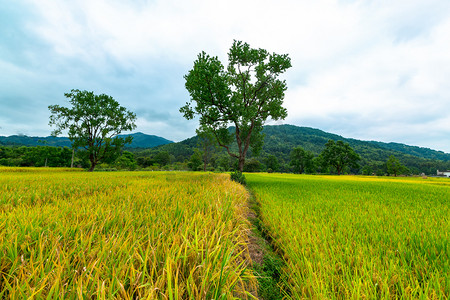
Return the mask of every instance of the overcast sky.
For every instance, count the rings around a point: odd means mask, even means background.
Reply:
[[[199,52],[204,51],[219,58],[226,65],[227,53],[234,39],[248,42],[250,46],[291,56],[292,66],[285,75],[288,86],[284,104],[289,116],[281,123],[312,127],[351,138],[389,142],[398,142],[450,152],[450,0],[308,0],[233,0],[223,1],[189,0],[122,1],[116,0],[0,0],[0,135],[26,134],[36,136],[50,135],[48,104],[68,105],[64,93],[74,89],[87,90],[111,95],[122,105],[135,112],[138,118],[136,131],[157,135],[177,142],[194,135],[198,122],[185,120],[178,109],[189,99],[183,77],[190,69]]]

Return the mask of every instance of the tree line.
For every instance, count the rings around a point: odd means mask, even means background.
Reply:
[[[245,161],[243,172],[277,172],[315,174],[319,173],[326,174],[353,174],[376,175],[409,175],[414,173],[394,156],[390,156],[378,173],[368,172],[366,166],[361,167],[359,163],[361,158],[348,144],[341,141],[335,141],[329,140],[325,146],[324,150],[318,155],[299,146],[292,149],[289,156],[289,160],[281,160],[276,155],[264,153],[263,156],[251,157]],[[199,139],[197,146],[182,154],[176,156],[163,148],[145,149],[131,149],[125,150],[109,160],[105,160],[96,168],[100,170],[179,170],[202,171],[234,171],[239,170],[239,163],[237,159],[229,156],[216,146],[213,141],[204,137]],[[0,165],[4,166],[65,167],[73,166],[89,169],[90,165],[89,157],[82,151],[74,153],[70,147],[40,146],[0,146]]]

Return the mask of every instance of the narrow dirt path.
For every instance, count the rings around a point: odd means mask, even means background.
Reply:
[[[248,247],[252,263],[251,267],[254,271],[259,283],[257,298],[263,300],[268,300],[283,299],[284,295],[280,285],[281,270],[284,264],[283,260],[276,252],[273,246],[270,242],[270,237],[261,219],[261,213],[260,204],[250,189],[248,191],[250,195],[249,200],[249,207],[248,220],[251,222],[252,226],[251,230],[248,236]]]

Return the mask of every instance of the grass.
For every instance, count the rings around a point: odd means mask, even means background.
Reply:
[[[420,298],[447,299],[450,294],[450,247],[449,243],[450,223],[450,181],[443,179],[380,178],[347,176],[309,176],[270,174],[247,174],[247,184],[255,194],[261,206],[261,217],[273,240],[284,256],[286,264],[283,268],[282,277],[284,288],[289,291],[291,299],[316,298],[342,299],[359,298],[393,298],[416,299]]]
[[[253,298],[247,291],[255,288],[256,282],[252,272],[247,268],[248,256],[246,241],[249,224],[245,217],[247,212],[247,193],[243,187],[229,180],[229,176],[217,174],[154,172],[125,172],[103,173],[69,172],[64,170],[32,169],[14,171],[9,167],[8,172],[0,171],[0,298],[33,298],[60,299],[64,298],[129,299],[232,299]]]
[[[284,262],[281,256],[276,251],[270,237],[269,233],[261,221],[261,209],[259,204],[253,196],[250,196],[250,201],[249,201],[251,212],[249,219],[253,226],[251,242],[252,243],[253,255],[251,250],[252,264],[252,268],[258,281],[258,298],[264,300],[275,300],[283,298],[283,292],[280,288],[281,273]]]

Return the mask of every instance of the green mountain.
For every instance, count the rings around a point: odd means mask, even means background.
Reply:
[[[173,143],[174,142],[158,136],[145,134],[140,132],[136,132],[138,133],[128,134],[133,137],[133,140],[131,144],[126,146],[128,147],[126,148],[151,148],[159,146]],[[118,135],[122,137],[128,136],[129,135]]]
[[[7,146],[43,146],[68,147],[72,146],[70,140],[66,137],[54,137],[50,136],[44,137],[32,137],[24,135],[14,135],[10,136],[0,136],[0,144]]]
[[[265,138],[264,150],[268,152],[280,152],[284,153],[295,146],[301,146],[307,150],[311,151],[316,154],[320,153],[324,148],[325,143],[330,139],[336,141],[341,140],[350,144],[360,155],[365,156],[365,152],[369,151],[373,154],[377,153],[378,158],[383,158],[387,156],[396,154],[409,155],[421,158],[435,160],[450,161],[450,154],[440,151],[397,143],[388,143],[372,141],[363,141],[355,139],[347,138],[334,134],[325,132],[321,130],[307,127],[300,127],[292,125],[276,125],[274,126],[265,126],[263,132],[266,135]],[[376,157],[366,157],[373,159]]]
[[[13,135],[8,137],[4,136],[0,136],[0,144],[7,146],[43,146],[70,147],[72,142],[66,137],[55,137],[51,136],[45,137],[31,137],[24,135]],[[151,148],[156,147],[161,145],[173,143],[173,142],[164,138],[157,136],[153,135],[149,135],[139,132],[138,133],[128,134],[134,138],[131,144],[126,147],[131,148]],[[127,135],[118,135],[121,136],[129,136]]]
[[[383,168],[390,155],[393,155],[409,168],[417,173],[435,174],[436,169],[450,169],[450,154],[430,149],[396,143],[387,143],[372,141],[363,141],[344,137],[317,129],[306,127],[300,127],[292,125],[274,125],[272,126],[266,125],[263,130],[265,136],[263,148],[261,152],[258,156],[254,156],[249,152],[248,158],[254,158],[262,162],[270,155],[274,155],[287,171],[290,160],[290,152],[295,147],[300,146],[307,150],[312,152],[317,156],[324,148],[327,141],[331,139],[335,141],[340,140],[348,143],[362,158],[360,163],[362,167],[366,166],[373,170]],[[180,142],[161,146],[151,149],[146,155],[153,155],[158,152],[167,152],[173,156],[175,160],[181,162],[189,158],[194,153],[194,149],[199,147],[199,138],[195,136]],[[216,151],[216,156],[226,156],[226,152],[220,149]]]
[[[279,171],[290,172],[290,153],[294,147],[300,146],[317,156],[321,153],[328,140],[341,140],[348,143],[361,157],[359,172],[372,173],[383,172],[386,168],[386,162],[391,154],[398,159],[414,173],[436,174],[437,169],[441,170],[450,169],[450,154],[430,149],[396,143],[386,143],[374,141],[363,141],[344,137],[317,129],[306,127],[300,127],[292,125],[264,126],[265,140],[262,151],[256,156],[250,151],[247,157],[249,162],[256,160],[263,164],[267,164],[270,157],[275,156],[279,164]],[[190,160],[196,148],[201,148],[200,138],[195,136],[180,142],[175,143],[161,137],[139,133],[131,134],[134,142],[126,149],[133,152],[137,160],[151,166],[154,162],[164,166],[168,162],[183,164]],[[70,146],[70,140],[65,137],[31,137],[20,135],[6,137],[0,136],[0,145],[49,146]],[[215,149],[210,147],[209,150],[211,169],[217,168],[228,160],[230,165],[234,163],[222,148]]]

